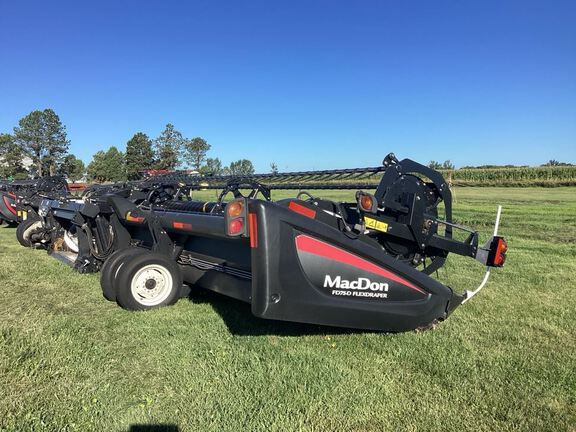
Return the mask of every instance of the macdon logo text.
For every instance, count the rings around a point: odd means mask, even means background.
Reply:
[[[328,288],[349,289],[354,290],[368,290],[376,292],[387,292],[389,288],[388,283],[373,282],[366,278],[361,277],[357,279],[352,281],[344,279],[340,276],[333,278],[329,275],[326,274],[323,287]]]

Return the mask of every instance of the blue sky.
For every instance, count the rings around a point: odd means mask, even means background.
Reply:
[[[244,157],[252,160],[259,172],[267,171],[274,160],[281,170],[320,169],[378,165],[389,151],[424,162],[450,159],[458,165],[494,163],[539,164],[551,159],[576,162],[576,1],[314,1],[134,1],[1,1],[0,6],[0,132],[10,132],[19,119],[34,109],[53,108],[65,123],[71,143],[70,151],[88,162],[96,151],[114,145],[121,149],[135,132],[142,131],[155,138],[169,121],[187,137],[202,136],[213,146],[209,156],[221,158],[225,163]]]

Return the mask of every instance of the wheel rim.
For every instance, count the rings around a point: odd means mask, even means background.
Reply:
[[[75,234],[71,234],[69,231],[65,231],[64,236],[64,241],[66,245],[72,252],[77,253],[79,252],[78,243],[78,239],[76,235]]]
[[[42,226],[42,222],[40,221],[38,221],[33,223],[27,228],[26,228],[22,234],[22,238],[26,241],[30,241],[29,239],[32,232],[36,229]]]
[[[150,264],[140,269],[133,277],[131,283],[131,291],[132,295],[137,302],[146,306],[155,306],[162,303],[169,295],[173,288],[173,278],[169,270],[162,266],[157,264]]]

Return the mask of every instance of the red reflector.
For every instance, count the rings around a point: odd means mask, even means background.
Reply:
[[[317,212],[313,210],[306,207],[295,202],[290,202],[288,206],[289,209],[295,212],[310,218],[315,218]]]
[[[500,267],[504,265],[506,259],[507,245],[507,244],[504,239],[500,238],[498,241],[496,249],[496,253],[494,257],[494,266]]]
[[[192,230],[192,225],[188,223],[177,222],[173,222],[173,227],[177,229],[190,230]]]
[[[243,232],[244,228],[244,222],[243,218],[236,218],[229,222],[228,227],[228,233],[231,235],[235,235],[240,234]]]
[[[145,218],[143,217],[141,217],[133,216],[130,211],[126,215],[126,220],[129,221],[133,222],[140,223],[144,222]]]
[[[258,245],[257,221],[257,218],[255,213],[250,213],[249,216],[250,238],[250,244],[251,248],[256,248]]]

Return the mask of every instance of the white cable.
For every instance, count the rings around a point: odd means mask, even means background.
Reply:
[[[497,236],[498,231],[500,222],[502,206],[500,205],[499,204],[497,212],[496,221],[494,229],[494,236]]]
[[[485,275],[482,281],[476,290],[472,291],[466,291],[464,295],[464,299],[462,302],[462,304],[466,303],[469,300],[484,288],[489,278],[491,271],[491,267],[487,266]],[[502,207],[500,204],[498,207],[495,225],[494,228],[494,236],[497,236],[498,231],[501,217],[501,213]]]

